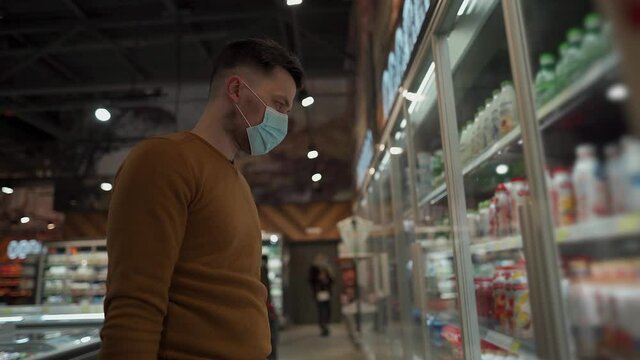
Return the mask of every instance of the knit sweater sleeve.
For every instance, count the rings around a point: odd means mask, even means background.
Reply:
[[[120,169],[116,178],[109,214],[107,237],[109,264],[104,326],[101,333],[102,341],[101,359],[124,359],[149,360],[158,358],[163,323],[167,310],[170,283],[185,232],[188,208],[191,197],[194,180],[191,176],[185,157],[176,143],[168,139],[154,138],[143,142],[134,148]]]

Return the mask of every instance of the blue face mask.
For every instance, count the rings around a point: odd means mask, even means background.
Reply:
[[[277,146],[283,140],[287,133],[288,125],[288,116],[279,112],[271,107],[266,105],[262,99],[245,83],[243,82],[247,87],[265,107],[265,111],[262,122],[255,126],[251,125],[242,111],[236,103],[235,105],[238,110],[249,126],[246,130],[251,150],[251,155],[262,155],[267,153]]]

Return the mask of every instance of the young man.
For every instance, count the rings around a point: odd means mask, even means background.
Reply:
[[[270,336],[266,305],[267,291],[260,281],[261,236],[257,211],[248,185],[233,162],[240,151],[255,155],[264,154],[280,143],[287,131],[287,118],[303,76],[299,61],[277,43],[267,40],[243,40],[227,44],[215,61],[211,82],[210,99],[196,127],[192,131],[148,139],[134,148],[118,173],[109,211],[108,240],[109,267],[101,359],[134,360],[169,359],[265,359],[270,351]]]

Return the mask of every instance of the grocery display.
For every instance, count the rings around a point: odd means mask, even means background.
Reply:
[[[446,2],[441,14],[434,17],[433,32],[427,34],[396,100],[405,106],[391,106],[390,118],[380,143],[393,148],[399,124],[407,122],[407,138],[411,139],[401,156],[379,155],[374,160],[375,175],[365,181],[358,210],[363,217],[383,215],[397,246],[377,247],[395,263],[390,272],[400,282],[399,269],[411,269],[408,294],[398,290],[400,311],[415,314],[411,318],[397,316],[414,341],[403,341],[404,352],[394,346],[390,358],[477,359],[636,359],[640,353],[639,322],[634,314],[640,309],[640,181],[640,134],[633,134],[628,119],[629,92],[620,68],[621,56],[610,36],[614,27],[589,1],[539,2],[523,1]],[[407,206],[406,191],[394,191],[394,184],[409,184],[411,206]],[[378,186],[380,173],[390,180],[387,194]],[[414,336],[422,330],[424,348],[417,347]],[[408,248],[412,250],[409,263],[404,255]],[[401,297],[410,296],[410,307]]]
[[[106,285],[108,265],[106,247],[106,240],[79,240],[81,241],[58,242],[51,242],[46,244],[46,252],[43,264],[43,269],[41,281],[42,291],[42,304],[66,304],[70,303],[101,304],[106,293]]]
[[[39,255],[31,255],[21,259],[11,260],[0,264],[0,303],[7,305],[25,304],[34,303],[36,291],[37,272]]]
[[[262,254],[268,257],[267,265],[268,275],[271,287],[270,292],[271,300],[279,319],[281,325],[285,325],[286,321],[284,317],[284,305],[283,301],[284,297],[284,284],[283,280],[284,272],[283,245],[282,236],[278,234],[272,234],[262,233]]]

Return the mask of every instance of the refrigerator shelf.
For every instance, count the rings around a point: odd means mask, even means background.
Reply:
[[[521,249],[523,245],[522,237],[518,235],[497,239],[490,237],[484,238],[481,242],[475,243],[471,245],[471,251],[474,253],[479,253],[494,252],[510,250]]]
[[[555,231],[557,241],[561,244],[567,244],[584,242],[603,241],[620,238],[640,235],[640,212],[627,214],[594,220],[587,223],[578,224],[559,228]]]
[[[535,354],[535,348],[532,342],[526,340],[518,339],[494,330],[491,330],[480,325],[480,335],[483,340],[511,353],[518,354],[520,358],[529,359],[536,359]]]
[[[605,78],[613,73],[619,65],[619,59],[616,53],[611,53],[596,62],[576,81],[571,85],[567,87],[538,109],[536,115],[543,128],[548,126],[560,119],[567,113],[564,110],[568,108],[571,102],[575,99],[584,99],[592,87],[600,85]]]

